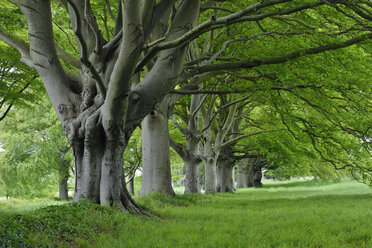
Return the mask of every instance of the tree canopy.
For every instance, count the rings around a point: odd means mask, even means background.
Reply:
[[[123,163],[123,154],[134,131],[148,114],[156,114],[157,108],[167,94],[180,95],[187,94],[206,95],[195,100],[194,109],[189,110],[188,124],[194,126],[196,144],[204,137],[204,150],[209,150],[212,176],[219,152],[227,143],[233,146],[245,146],[247,152],[257,153],[271,161],[281,159],[280,163],[300,164],[307,160],[330,165],[337,169],[349,168],[360,181],[371,182],[370,140],[371,134],[371,93],[370,74],[372,26],[372,4],[365,0],[298,1],[294,0],[237,1],[161,0],[80,1],[74,0],[45,1],[1,0],[0,40],[20,53],[21,61],[31,69],[27,74],[30,79],[37,77],[32,72],[36,71],[43,83],[73,152],[75,164],[75,202],[87,198],[103,205],[111,205],[140,214],[147,213],[133,201],[126,190]],[[240,107],[242,114],[251,106],[252,110],[244,119],[239,114],[237,102],[244,103]],[[9,73],[21,73],[22,66],[11,69],[5,65]],[[235,127],[241,134],[230,130],[238,118],[242,127]],[[203,124],[196,121],[199,110],[203,113]],[[9,88],[12,80],[6,79],[4,84]],[[15,92],[22,93],[24,88],[18,87]],[[4,99],[12,99],[7,91]],[[190,115],[195,121],[190,123]],[[22,76],[27,85],[28,79]]]

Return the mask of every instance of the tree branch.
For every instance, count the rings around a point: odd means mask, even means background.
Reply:
[[[22,40],[15,38],[12,37],[7,34],[0,29],[0,39],[4,41],[4,42],[18,51],[21,55],[22,56],[21,61],[25,63],[27,65],[32,68],[35,68],[35,66],[33,62],[32,61],[29,50],[29,46]]]
[[[257,135],[263,133],[268,132],[281,131],[285,129],[280,129],[278,130],[265,130],[259,131],[249,134],[242,135],[228,141],[221,144],[220,147],[223,148],[224,148],[231,145],[244,138],[245,138]]]
[[[334,50],[347,47],[358,43],[372,38],[372,33],[368,33],[355,38],[350,39],[344,42],[334,43],[320,46],[301,50],[285,55],[277,57],[265,58],[261,58],[250,60],[238,62],[226,63],[222,63],[195,67],[191,70],[193,74],[197,74],[214,71],[227,70],[231,70],[248,69],[261,66],[261,65],[276,64],[284,63],[290,60],[301,57],[307,55],[311,55]]]
[[[240,22],[253,21],[261,20],[268,17],[279,15],[286,15],[297,12],[307,9],[316,7],[326,4],[322,1],[314,3],[302,5],[297,7],[260,14],[252,16],[245,16],[253,12],[257,12],[259,9],[291,1],[289,0],[275,0],[273,1],[262,1],[258,3],[253,4],[242,10],[233,14],[224,17],[218,18],[213,17],[209,20],[202,23],[197,26],[178,38],[173,40],[160,43],[151,49],[149,53],[139,62],[137,66],[136,71],[140,71],[156,54],[159,51],[176,47],[181,46],[186,43],[187,43],[196,38],[203,33],[215,29],[236,23]]]
[[[109,1],[110,0],[105,0],[106,7],[109,14],[114,23],[116,23],[117,20],[113,14],[112,9],[111,11],[111,7]]]
[[[176,151],[176,152],[180,157],[184,159],[186,157],[186,153],[183,148],[182,146],[183,145],[176,142],[169,136],[169,143],[173,150]]]
[[[172,116],[171,114],[170,119],[173,123],[179,130],[184,136],[187,136],[187,132],[177,121],[173,115]]]
[[[82,18],[81,16],[78,8],[73,0],[66,0],[68,3],[72,8],[76,18],[76,27],[74,31],[77,38],[81,46],[81,61],[87,68],[91,73],[96,82],[99,89],[104,99],[106,95],[106,89],[104,85],[103,81],[101,77],[95,68],[90,61],[89,58],[88,50],[86,42],[83,36],[82,29]]]

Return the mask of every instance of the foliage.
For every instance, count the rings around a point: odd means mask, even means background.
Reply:
[[[19,108],[7,118],[0,123],[0,141],[4,150],[0,154],[0,195],[14,196],[19,197],[32,197],[45,195],[56,191],[58,183],[59,177],[59,171],[61,167],[61,160],[67,160],[71,165],[72,155],[68,154],[69,148],[67,141],[64,136],[53,108],[44,99],[38,104],[32,104],[33,110]]]
[[[106,220],[113,218],[121,213],[87,202],[82,202],[78,203],[72,203],[56,206],[51,206],[32,211],[25,214],[8,214],[0,212],[0,216],[3,221],[0,224],[0,247],[69,247],[75,242],[77,237],[86,239],[104,231],[107,224]]]

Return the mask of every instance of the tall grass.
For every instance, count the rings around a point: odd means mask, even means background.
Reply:
[[[269,183],[260,189],[242,189],[234,193],[228,193],[212,195],[181,195],[173,198],[158,194],[136,199],[162,218],[151,218],[131,216],[114,210],[99,208],[90,204],[84,205],[69,204],[56,207],[49,207],[25,213],[23,216],[36,216],[41,221],[46,211],[49,219],[59,220],[50,225],[46,222],[41,240],[48,240],[49,244],[61,247],[65,246],[92,247],[277,247],[372,247],[372,189],[368,186],[349,181],[329,184],[310,182]],[[32,239],[32,245],[39,247],[43,243],[37,243],[36,234],[30,229],[28,236],[24,239],[26,243]],[[60,229],[65,238],[56,238]],[[68,233],[66,227],[71,227],[72,232]],[[0,223],[0,238],[2,226]],[[71,235],[70,239],[64,236]],[[65,214],[74,216],[69,217]]]

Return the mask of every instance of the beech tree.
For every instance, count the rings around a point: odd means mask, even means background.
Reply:
[[[28,30],[28,39],[6,27],[0,28],[0,37],[4,42],[18,50],[24,63],[37,71],[42,80],[72,148],[75,162],[75,186],[74,201],[89,199],[103,205],[114,204],[118,208],[140,214],[147,213],[133,201],[126,189],[122,161],[124,151],[133,131],[175,85],[196,75],[209,72],[224,73],[228,70],[250,69],[266,65],[284,63],[302,56],[316,54],[350,46],[371,38],[372,34],[369,25],[371,4],[367,1],[362,0],[349,3],[341,0],[304,2],[287,0],[243,1],[238,4],[227,1],[211,1],[189,0],[179,1],[163,0],[159,1],[151,0],[136,1],[132,0],[105,1],[107,8],[115,27],[111,34],[110,28],[98,21],[95,1],[61,0],[52,6],[49,0],[8,0],[19,7],[27,22]],[[260,54],[225,60],[219,57],[226,48],[222,48],[221,52],[207,57],[213,60],[212,64],[200,65],[197,60],[185,65],[187,44],[208,31],[232,26],[246,30],[242,23],[260,26],[260,21],[277,18],[289,27],[295,23],[307,29],[306,19],[311,19],[311,11],[329,11],[344,18],[350,18],[354,25],[361,24],[356,28],[340,27],[336,35],[323,37],[325,31],[333,35],[334,26],[331,21],[325,26],[316,20],[316,27],[308,28],[321,38],[305,45],[299,44],[277,54],[260,56]],[[53,16],[62,12],[71,23],[74,38],[69,40],[79,49],[72,55],[57,44],[53,27]],[[283,35],[282,31],[262,31],[253,36]],[[222,15],[216,16],[207,10],[226,8]],[[291,18],[297,14],[305,19]],[[163,26],[160,22],[164,17],[167,21]],[[199,16],[200,9],[208,14]],[[306,31],[295,33],[306,35]],[[254,38],[245,37],[242,41]],[[227,2],[223,7],[220,2]],[[327,16],[323,16],[323,20],[327,20]],[[159,29],[163,31],[159,37]]]
[[[72,156],[69,145],[63,133],[57,117],[44,92],[43,96],[38,96],[39,100],[38,104],[34,103],[27,107],[16,107],[9,114],[0,124],[0,141],[4,150],[0,154],[0,191],[5,195],[13,197],[25,197],[50,195],[57,189],[61,200],[68,200],[68,179],[70,178],[72,167]]]

